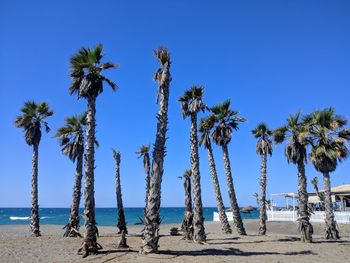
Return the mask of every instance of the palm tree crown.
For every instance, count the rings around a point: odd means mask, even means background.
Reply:
[[[28,145],[38,145],[41,139],[41,125],[44,125],[47,133],[50,129],[47,122],[46,123],[46,118],[53,115],[53,111],[49,110],[49,106],[46,102],[38,103],[38,104],[33,101],[28,101],[24,103],[24,107],[21,109],[22,115],[17,116],[15,122],[16,127],[24,129],[25,133],[25,140]]]
[[[70,74],[72,81],[69,91],[71,95],[77,92],[78,98],[96,98],[103,90],[103,82],[105,82],[114,90],[116,89],[117,85],[112,81],[101,74],[102,71],[107,69],[115,68],[119,66],[110,62],[102,63],[100,62],[103,57],[103,47],[100,43],[99,45],[92,49],[88,48],[81,48],[70,60],[71,73]]]
[[[312,149],[310,155],[310,159],[314,165],[317,171],[324,173],[333,172],[336,168],[337,164],[347,158],[349,154],[347,143],[350,139],[350,130],[343,127],[347,124],[347,120],[343,116],[336,115],[333,108],[329,108],[321,111],[317,111],[305,117],[305,121],[310,124],[310,132],[312,140]]]
[[[201,136],[199,142],[200,146],[204,145],[205,149],[206,147],[207,149],[210,144],[210,133],[214,126],[216,120],[215,115],[211,115],[206,118],[202,118],[200,122],[199,129],[200,134],[201,132]]]
[[[273,143],[271,137],[273,133],[272,130],[269,129],[265,123],[260,123],[252,132],[253,136],[258,139],[258,141],[256,147],[256,153],[260,155],[267,154],[272,155],[272,149]]]
[[[232,111],[230,108],[231,103],[230,100],[226,100],[226,101],[211,108],[210,109],[215,116],[216,120],[216,126],[212,135],[213,141],[218,145],[222,146],[226,145],[231,141],[232,135],[232,129],[238,130],[238,122],[246,122],[246,119],[241,117],[235,116],[240,112],[236,111]]]
[[[150,149],[150,145],[142,145],[139,150],[139,151],[135,153],[138,155],[138,159],[143,157],[147,154],[149,154]]]
[[[274,139],[276,143],[281,143],[287,138],[289,139],[285,148],[285,155],[288,162],[292,162],[293,164],[297,164],[303,162],[307,162],[307,157],[306,148],[309,142],[310,142],[309,137],[309,133],[308,128],[305,121],[301,120],[300,111],[294,115],[290,115],[287,121],[287,125],[284,126],[274,131]]]
[[[202,101],[204,93],[203,91],[203,87],[201,86],[192,86],[189,90],[185,91],[184,95],[177,100],[181,103],[183,117],[184,119],[192,114],[197,113],[200,111],[204,112],[205,108],[206,110],[206,106]]]
[[[70,160],[75,161],[79,154],[84,151],[84,131],[86,124],[86,113],[74,116],[65,119],[66,125],[58,129],[55,137],[60,139],[60,145],[62,148],[62,153],[68,156]]]

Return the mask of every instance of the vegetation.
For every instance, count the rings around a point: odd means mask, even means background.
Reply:
[[[163,166],[165,154],[165,148],[168,119],[168,111],[169,91],[171,79],[170,68],[171,61],[170,60],[170,54],[167,49],[162,47],[157,50],[154,50],[154,54],[158,60],[161,67],[157,70],[154,76],[154,80],[158,82],[157,97],[156,101],[160,106],[157,116],[158,124],[157,122],[156,138],[153,150],[152,158],[151,179],[150,189],[146,209],[144,221],[145,225],[143,233],[143,244],[140,251],[141,254],[156,253],[158,252],[159,231],[160,217],[161,189],[161,185],[163,174]]]
[[[82,48],[70,59],[70,64],[71,70],[70,75],[72,79],[72,82],[69,89],[70,95],[77,94],[78,98],[83,98],[87,100],[86,135],[85,158],[85,177],[84,208],[86,232],[83,244],[78,251],[83,253],[83,257],[97,253],[98,249],[102,248],[97,242],[98,230],[96,226],[95,215],[94,181],[95,157],[95,133],[96,121],[95,117],[96,111],[96,100],[99,94],[103,92],[103,84],[107,83],[114,91],[117,86],[114,82],[102,75],[102,71],[117,67],[117,65],[109,62],[101,63],[101,61],[104,55],[102,45],[97,45],[94,49]]]
[[[300,112],[294,115],[290,115],[285,126],[282,127],[274,131],[274,139],[276,143],[280,143],[287,141],[285,149],[285,154],[287,161],[297,165],[298,172],[297,176],[298,180],[299,211],[299,230],[301,237],[301,241],[306,242],[312,242],[313,227],[310,223],[310,215],[308,207],[308,203],[307,184],[305,172],[305,164],[307,161],[307,147],[310,140],[308,125],[303,120],[302,122]]]
[[[121,156],[120,152],[113,149],[113,156],[115,160],[116,164],[116,193],[117,201],[118,217],[118,221],[117,226],[119,229],[118,235],[119,234],[123,233],[127,234],[128,232],[125,219],[124,207],[123,206],[122,196],[120,178],[120,168]]]
[[[76,162],[75,180],[74,185],[72,198],[72,202],[68,224],[64,227],[65,229],[64,237],[81,237],[79,231],[80,223],[79,208],[81,196],[81,183],[83,175],[83,165],[84,143],[84,135],[86,123],[86,113],[78,116],[73,116],[65,119],[65,125],[57,130],[55,137],[59,139],[61,150],[64,155],[68,156],[71,161]]]
[[[218,180],[216,166],[213,153],[211,142],[210,135],[215,123],[215,115],[211,115],[205,119],[201,119],[199,130],[201,133],[199,144],[204,146],[207,149],[210,172],[212,179],[215,193],[216,201],[219,217],[222,227],[222,231],[227,234],[231,234],[232,232],[231,228],[229,224],[224,205],[221,193],[219,182]]]
[[[139,158],[143,157],[143,162],[146,178],[146,184],[145,205],[147,205],[148,195],[149,197],[150,183],[150,157],[149,155],[150,145],[142,145],[137,153]]]
[[[15,123],[15,127],[24,129],[25,136],[25,140],[28,145],[33,147],[32,168],[32,200],[31,215],[30,219],[31,221],[30,226],[32,233],[32,235],[36,237],[41,236],[39,224],[39,220],[38,189],[38,168],[39,146],[41,139],[42,134],[41,129],[43,124],[47,133],[50,129],[46,120],[49,117],[53,115],[53,111],[50,110],[49,106],[46,102],[36,103],[33,101],[26,101],[21,111],[21,115],[17,116]]]
[[[187,240],[192,240],[194,231],[193,226],[193,211],[192,207],[191,186],[191,177],[192,173],[191,169],[187,169],[184,173],[182,178],[184,179],[185,202],[185,211],[183,220],[181,228],[182,228],[184,235],[184,239]]]
[[[330,173],[336,170],[338,163],[346,159],[350,153],[346,143],[350,140],[350,130],[344,127],[348,121],[343,117],[335,114],[334,108],[329,108],[320,111],[316,111],[305,117],[305,122],[307,122],[309,126],[309,131],[311,135],[311,141],[312,149],[310,155],[310,159],[316,170],[323,174],[324,190],[324,202],[326,214],[325,224],[326,222],[326,233],[325,235],[326,239],[331,239],[335,240],[340,238],[336,224],[332,207]]]
[[[206,236],[204,226],[204,221],[201,194],[200,174],[199,165],[198,143],[197,120],[197,115],[199,111],[205,111],[206,106],[203,102],[203,87],[199,86],[192,86],[189,90],[185,91],[184,95],[177,100],[181,103],[183,118],[191,117],[190,135],[191,171],[193,186],[194,212],[193,218],[194,230],[194,234],[193,238],[195,242],[202,243],[206,241]]]
[[[323,192],[319,192],[318,183],[318,177],[314,177],[311,181],[311,183],[313,186],[318,197],[319,197],[320,203],[320,210],[324,211],[324,194]]]
[[[222,147],[226,178],[231,207],[233,214],[234,224],[237,230],[240,235],[247,235],[242,221],[238,204],[236,196],[233,182],[230,162],[228,149],[228,145],[232,138],[232,130],[237,130],[239,122],[243,122],[247,121],[243,118],[236,116],[239,112],[237,111],[232,111],[230,108],[230,100],[227,100],[222,103],[215,106],[210,109],[213,113],[215,117],[216,122],[212,136],[214,143]]]
[[[259,214],[260,218],[259,227],[259,235],[266,235],[266,222],[267,218],[266,211],[266,199],[267,171],[266,173],[267,167],[267,155],[272,156],[273,144],[272,140],[273,140],[272,136],[273,132],[269,129],[265,123],[260,123],[252,132],[253,136],[258,140],[256,147],[256,153],[260,155],[262,159],[261,166],[260,190]]]

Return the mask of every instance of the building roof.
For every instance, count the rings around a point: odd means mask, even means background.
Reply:
[[[337,196],[341,195],[350,196],[350,184],[345,184],[339,186],[331,187],[331,192],[332,202],[336,202],[335,197],[337,194]],[[320,201],[319,197],[315,194],[317,193],[310,193],[308,198],[308,202],[311,203],[319,203]],[[320,190],[319,192],[324,192],[324,190]]]

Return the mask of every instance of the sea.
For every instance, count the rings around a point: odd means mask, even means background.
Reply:
[[[31,208],[0,208],[0,225],[14,225],[29,224]],[[40,208],[39,212],[40,218],[40,224],[46,224],[65,225],[68,221],[70,209],[68,208]],[[105,226],[115,226],[117,223],[117,208],[96,208],[96,221],[98,225]],[[161,209],[160,214],[162,219],[162,223],[166,224],[181,223],[184,215],[184,207],[165,207]],[[126,220],[127,224],[131,225],[140,224],[140,218],[143,218],[143,214],[144,208],[124,208]],[[217,209],[213,207],[207,207],[203,209],[205,221],[213,221],[213,212],[217,212]],[[255,219],[259,218],[259,212],[255,210],[249,214],[245,213],[241,213],[242,219]],[[83,208],[80,208],[81,219],[82,218],[80,223],[84,225]]]

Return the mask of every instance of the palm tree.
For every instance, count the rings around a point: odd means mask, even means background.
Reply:
[[[320,209],[323,210],[324,206],[323,207],[324,199],[324,193],[319,192],[318,183],[318,177],[314,177],[311,181],[311,185],[312,184],[314,188],[316,193],[320,200]]]
[[[150,157],[149,155],[150,145],[142,145],[137,153],[139,158],[143,157],[144,171],[145,169],[146,179],[146,187],[145,202],[146,207],[150,188]]]
[[[215,106],[210,109],[215,116],[216,122],[212,136],[214,143],[222,147],[226,178],[231,207],[233,214],[234,224],[237,230],[240,235],[246,235],[246,233],[240,213],[239,207],[238,205],[233,182],[230,162],[228,148],[228,144],[230,143],[232,136],[232,129],[237,130],[239,122],[246,122],[245,118],[237,117],[238,112],[230,110],[230,100],[227,100],[222,103]]]
[[[267,154],[272,155],[272,147],[273,149],[272,136],[273,132],[269,129],[265,123],[260,123],[252,132],[253,136],[258,140],[256,147],[256,153],[260,155],[262,159],[261,164],[260,192],[260,214],[259,231],[259,235],[266,235],[266,222],[267,218],[266,211],[266,192],[267,178],[266,174],[267,166]]]
[[[225,212],[225,208],[224,206],[219,184],[213,152],[211,142],[210,135],[211,131],[214,126],[215,122],[215,115],[211,115],[205,119],[201,119],[199,130],[201,133],[199,144],[207,149],[210,171],[214,187],[215,194],[217,207],[219,213],[219,217],[222,227],[222,231],[227,234],[231,234],[232,232],[231,228],[229,224],[227,216]]]
[[[49,110],[49,106],[46,102],[38,103],[38,104],[33,101],[26,101],[21,111],[21,115],[17,116],[15,122],[15,126],[19,128],[23,128],[25,135],[25,141],[29,146],[33,146],[32,169],[32,198],[31,219],[30,228],[31,226],[32,235],[37,237],[42,235],[40,234],[39,221],[39,216],[38,193],[38,151],[42,133],[41,132],[41,128],[43,124],[47,133],[50,129],[47,122],[46,123],[46,118],[53,115],[53,111]]]
[[[163,175],[163,166],[165,154],[165,148],[168,117],[168,111],[169,91],[171,79],[170,70],[170,54],[166,48],[161,47],[157,50],[154,50],[154,54],[158,60],[158,61],[161,66],[154,75],[154,80],[156,80],[158,84],[157,97],[157,101],[160,105],[157,116],[158,124],[157,122],[156,140],[153,148],[152,159],[151,178],[150,189],[146,208],[144,224],[145,223],[143,234],[143,244],[139,253],[145,254],[158,252],[159,231],[160,217],[161,188],[161,184]]]
[[[63,237],[81,237],[79,231],[80,223],[79,208],[81,196],[81,184],[83,173],[83,165],[84,143],[84,135],[86,123],[86,113],[78,116],[73,116],[65,119],[66,124],[62,127],[57,130],[55,137],[59,139],[60,146],[62,147],[61,150],[63,154],[68,156],[71,161],[76,162],[75,181],[74,185],[72,198],[72,202],[68,224],[64,228],[66,229]]]
[[[326,239],[333,239],[335,240],[339,238],[339,233],[336,227],[336,224],[332,207],[330,173],[335,171],[338,164],[340,162],[347,158],[349,154],[349,150],[346,143],[350,140],[350,130],[343,127],[347,124],[347,120],[343,116],[336,115],[333,108],[329,108],[321,111],[316,111],[304,119],[310,124],[310,131],[312,138],[312,149],[310,154],[310,158],[316,170],[323,174],[324,190],[324,200],[326,215],[325,224],[326,222]]]
[[[120,166],[121,156],[120,152],[113,149],[113,156],[116,162],[116,194],[117,198],[118,218],[118,222],[117,226],[119,230],[118,234],[123,233],[128,234],[125,218],[124,208],[123,205],[121,188],[120,177]]]
[[[96,228],[95,214],[94,181],[94,175],[95,161],[94,157],[95,153],[95,132],[96,122],[95,118],[96,110],[96,100],[99,94],[103,92],[103,84],[106,83],[114,90],[116,89],[117,85],[109,79],[102,75],[103,70],[117,67],[117,65],[109,62],[105,63],[101,63],[101,59],[104,57],[102,44],[98,44],[94,49],[82,48],[70,59],[70,64],[71,70],[70,75],[72,79],[72,82],[69,89],[70,94],[77,94],[78,98],[83,98],[87,100],[87,117],[85,156],[85,182],[84,201],[85,207],[84,211],[85,219],[86,232],[83,244],[78,251],[83,251],[83,257],[87,257],[90,253],[95,254],[101,247],[97,242],[98,229]]]
[[[191,120],[190,137],[191,159],[191,165],[193,188],[194,210],[193,222],[194,224],[194,234],[193,238],[195,242],[202,243],[206,241],[206,236],[204,226],[204,221],[201,194],[200,174],[199,165],[198,143],[197,124],[197,115],[199,111],[205,112],[206,106],[202,101],[203,97],[203,87],[199,86],[192,86],[189,90],[185,91],[184,95],[177,100],[181,103],[183,118],[190,116]]]
[[[185,201],[185,211],[183,220],[182,225],[181,227],[184,233],[184,239],[187,240],[192,240],[193,238],[193,211],[192,207],[191,186],[191,177],[192,173],[191,169],[186,169],[182,177],[184,180]]]
[[[300,112],[294,115],[290,115],[288,119],[286,125],[274,131],[274,139],[276,143],[282,143],[283,141],[287,141],[285,148],[285,155],[287,159],[288,163],[292,163],[297,165],[298,173],[297,175],[298,179],[299,213],[299,230],[301,237],[301,241],[306,242],[312,242],[313,227],[310,223],[310,215],[308,207],[308,203],[307,184],[305,172],[305,164],[307,161],[307,147],[309,140],[309,134],[307,126],[304,121],[301,121]]]

